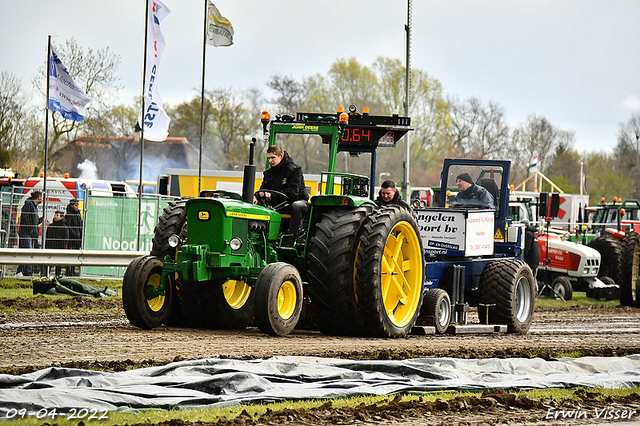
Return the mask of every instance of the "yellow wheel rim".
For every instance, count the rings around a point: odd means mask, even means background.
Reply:
[[[283,282],[278,292],[277,305],[278,314],[282,319],[286,320],[292,317],[295,311],[297,302],[297,294],[295,286],[293,282],[289,280]]]
[[[226,300],[230,307],[234,309],[238,309],[244,306],[249,298],[251,291],[251,287],[243,281],[229,280],[223,284],[223,290],[224,296]]]
[[[414,317],[418,307],[422,291],[423,264],[419,238],[410,223],[403,221],[395,225],[389,235],[385,245],[381,263],[381,292],[385,310],[391,322],[398,327],[406,326]]]
[[[163,307],[165,303],[165,296],[160,295],[151,299],[147,299],[147,303],[149,307],[152,311],[156,312],[160,311]],[[159,286],[161,278],[161,274],[152,274],[149,278],[147,285],[153,287],[157,289]]]

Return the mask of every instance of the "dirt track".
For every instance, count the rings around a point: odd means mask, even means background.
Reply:
[[[327,336],[314,331],[300,330],[285,338],[275,338],[264,335],[257,328],[235,331],[185,329],[162,327],[152,330],[141,330],[130,325],[119,301],[81,299],[80,304],[101,304],[112,309],[60,312],[30,311],[0,314],[0,341],[3,351],[0,368],[13,367],[31,369],[60,364],[81,366],[89,363],[114,364],[110,368],[118,370],[117,364],[127,362],[122,367],[165,363],[178,359],[219,358],[237,358],[242,359],[265,358],[277,355],[303,355],[363,359],[398,359],[416,357],[446,356],[468,358],[524,356],[538,356],[546,358],[570,354],[605,356],[640,353],[640,309],[621,307],[537,311],[529,334],[442,335],[412,336],[400,339],[347,338]],[[51,303],[51,298],[36,298]],[[64,298],[72,302],[75,298]]]
[[[640,309],[620,307],[613,308],[591,307],[560,310],[537,310],[530,332],[526,335],[509,334],[413,336],[402,339],[374,339],[330,337],[314,331],[298,330],[286,338],[267,337],[255,328],[238,331],[227,331],[171,328],[163,327],[148,331],[135,328],[129,324],[119,300],[40,297],[28,301],[0,300],[2,305],[19,304],[21,312],[0,314],[0,345],[3,349],[0,367],[2,371],[18,374],[54,365],[82,368],[104,368],[117,371],[128,368],[162,364],[175,360],[206,358],[234,358],[243,359],[266,358],[278,355],[303,355],[360,359],[395,359],[444,356],[466,358],[499,357],[543,357],[591,355],[596,356],[621,356],[640,352]],[[501,395],[442,405],[424,403],[404,405],[392,404],[384,410],[379,407],[361,407],[350,412],[328,408],[312,413],[305,412],[273,413],[256,423],[286,425],[335,424],[395,425],[456,424],[593,424],[593,417],[582,421],[544,419],[549,408],[559,409],[572,406],[555,401],[520,401],[500,402]],[[34,306],[22,306],[21,303],[93,307],[102,309],[86,311],[45,312],[28,310]],[[610,401],[606,404],[616,407],[640,409],[640,397],[636,396],[626,400]],[[580,407],[585,410],[601,409],[604,403],[585,398]],[[255,424],[257,420],[248,418],[237,424]]]

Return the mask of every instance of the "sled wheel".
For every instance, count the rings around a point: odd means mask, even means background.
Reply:
[[[611,277],[615,282],[619,282],[621,275],[622,247],[620,241],[608,236],[599,237],[590,242],[588,246],[598,251],[602,255],[597,277],[601,279],[606,276]]]
[[[445,290],[438,288],[428,290],[424,298],[423,306],[420,314],[425,317],[425,325],[430,326],[435,326],[436,332],[440,334],[445,333],[450,323],[451,317],[451,302],[448,294]]]
[[[366,334],[378,337],[402,337],[409,333],[419,314],[422,303],[423,281],[423,270],[422,245],[416,220],[411,212],[398,206],[388,206],[375,211],[365,220],[363,233],[360,239],[356,267],[356,288],[357,302],[363,327]]]
[[[162,262],[167,255],[174,261],[181,246],[173,247],[169,244],[169,238],[174,235],[179,236],[181,241],[185,241],[187,236],[186,211],[186,200],[171,201],[164,209],[162,214],[159,218],[155,228],[152,243],[151,255],[157,256]],[[165,322],[169,326],[180,326],[185,325],[185,321],[182,311],[181,302],[179,297],[173,297],[170,313]],[[173,273],[168,276],[174,294],[179,293],[182,280],[179,273]]]
[[[563,276],[558,276],[553,282],[551,286],[553,290],[553,295],[556,299],[560,299],[561,296],[566,302],[572,299],[573,290],[572,289],[572,285],[570,281],[567,277]]]
[[[638,298],[639,294],[638,285],[638,278],[640,271],[640,236],[634,230],[626,233],[622,241],[622,276],[618,283],[620,287],[620,305],[634,307],[638,306]]]
[[[302,281],[299,273],[295,267],[283,262],[268,264],[261,272],[255,286],[255,323],[263,333],[275,336],[286,336],[294,329],[301,315],[303,298]]]
[[[366,218],[373,210],[373,205],[364,205],[357,208],[343,208],[326,211],[322,215],[321,221],[316,224],[314,236],[310,239],[308,252],[309,264],[309,285],[305,291],[309,297],[309,302],[308,306],[316,326],[323,333],[333,335],[353,335],[358,333],[358,315],[354,290],[355,284],[354,277],[358,238],[362,232],[362,224]]]
[[[605,284],[608,285],[614,285],[616,284],[615,279],[614,281],[611,277],[605,276],[599,279]]]
[[[169,284],[165,290],[159,288],[163,262],[155,256],[143,256],[133,260],[127,268],[123,280],[122,296],[124,309],[127,316],[132,325],[145,329],[151,329],[159,326],[166,320],[169,315],[173,297],[173,292]]]
[[[496,304],[489,311],[489,322],[495,324],[506,324],[509,332],[524,334],[528,331],[532,321],[536,298],[536,288],[532,272],[529,266],[522,261],[513,259],[502,259],[489,262],[484,268],[481,275],[479,287],[480,303],[487,305]]]

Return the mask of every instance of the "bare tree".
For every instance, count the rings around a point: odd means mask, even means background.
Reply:
[[[512,180],[517,179],[523,179],[527,177],[529,173],[529,166],[537,154],[538,157],[538,169],[546,173],[548,167],[556,152],[558,147],[561,143],[568,147],[573,146],[574,136],[574,131],[564,131],[557,128],[553,125],[544,117],[531,114],[527,119],[525,123],[519,125],[514,131],[512,136],[513,146],[512,156],[515,165]]]
[[[23,122],[28,112],[26,105],[26,96],[22,91],[22,81],[9,72],[1,72],[0,78],[0,165],[9,164],[11,160],[12,152],[20,148],[20,139],[19,135],[24,131]]]
[[[307,79],[300,82],[289,76],[285,77],[274,75],[266,84],[275,92],[276,96],[271,102],[284,113],[294,115],[301,110],[307,98],[309,82]],[[318,142],[315,138],[302,135],[286,135],[284,136],[290,145],[289,150],[295,149],[298,153],[302,153],[303,159],[302,171],[307,171],[311,170],[310,159],[311,153],[315,151],[315,146]]]
[[[634,189],[633,196],[636,198],[640,197],[640,112],[636,112],[626,123],[621,123],[617,138],[618,142],[614,149],[615,167],[617,172],[631,180]]]
[[[211,103],[213,108],[210,117],[213,124],[213,140],[212,147],[214,153],[219,160],[219,163],[230,169],[240,165],[245,160],[235,158],[232,154],[232,145],[243,142],[245,137],[249,131],[248,112],[244,106],[242,100],[230,89],[216,89],[205,93]]]
[[[508,150],[510,129],[505,122],[505,110],[494,101],[490,101],[485,108],[477,97],[472,97],[465,101],[461,102],[456,98],[450,97],[448,101],[451,118],[450,137],[454,145],[462,156],[474,158],[504,158]]]

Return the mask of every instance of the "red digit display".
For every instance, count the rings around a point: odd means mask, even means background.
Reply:
[[[363,140],[370,143],[370,136],[371,131],[369,130],[357,128],[346,128],[344,131],[341,139],[342,141],[359,142]]]

